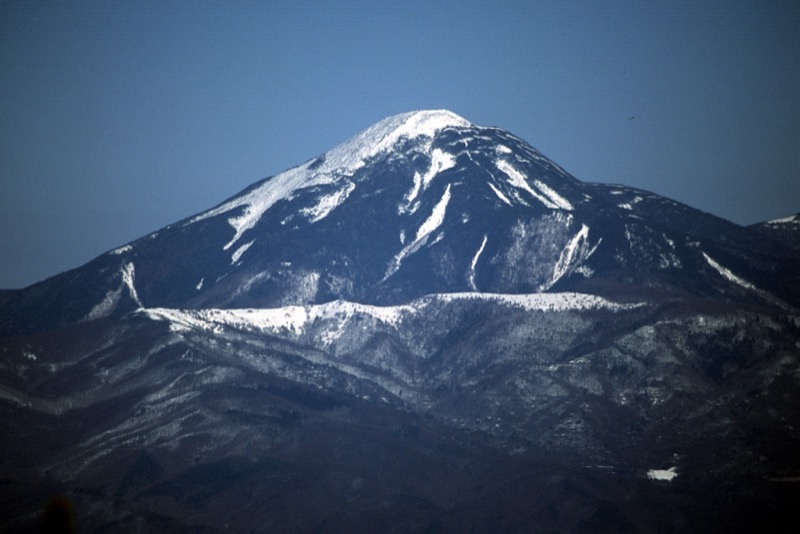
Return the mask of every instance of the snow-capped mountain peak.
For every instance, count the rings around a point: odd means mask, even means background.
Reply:
[[[371,158],[390,149],[400,140],[425,138],[430,140],[439,132],[448,128],[464,128],[474,126],[469,121],[447,110],[424,110],[400,114],[383,119],[325,154],[319,171],[329,173],[351,174],[361,167]]]
[[[341,187],[319,200],[317,204],[306,209],[306,214],[310,214],[312,221],[320,220],[347,198],[353,189],[353,184],[348,180],[372,158],[391,149],[400,141],[422,139],[422,144],[430,148],[432,139],[438,132],[447,128],[461,128],[473,126],[470,122],[448,110],[426,110],[399,114],[382,120],[319,157],[275,176],[256,188],[192,219],[188,223],[196,222],[243,207],[244,211],[228,220],[237,232],[223,248],[227,250],[238,241],[244,232],[252,228],[264,213],[278,201],[291,198],[297,190],[338,183]]]

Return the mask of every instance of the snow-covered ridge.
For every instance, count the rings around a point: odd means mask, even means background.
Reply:
[[[800,214],[789,216],[788,217],[780,218],[772,220],[766,222],[767,225],[779,225],[792,224],[796,224],[800,225]]]
[[[406,113],[390,117],[379,122],[314,160],[276,175],[245,194],[190,219],[187,224],[192,224],[243,207],[242,213],[228,219],[229,224],[236,230],[234,236],[222,249],[227,250],[240,239],[244,232],[254,227],[266,211],[279,201],[292,198],[296,191],[322,185],[338,184],[344,180],[342,187],[315,206],[310,208],[307,214],[313,222],[321,220],[347,198],[355,186],[346,180],[367,163],[370,159],[387,150],[403,139],[426,138],[430,141],[439,131],[448,128],[473,126],[470,122],[447,110],[429,110]],[[439,167],[450,164],[446,158],[443,162],[436,161]],[[441,168],[432,171],[439,172]]]
[[[399,114],[382,120],[340,145],[325,154],[322,166],[322,172],[328,172],[339,171],[352,173],[359,169],[371,158],[389,149],[402,139],[413,139],[421,137],[432,138],[439,132],[448,128],[464,128],[474,126],[469,121],[447,110],[426,110]]]
[[[621,304],[593,295],[578,293],[502,294],[474,292],[464,292],[430,295],[413,301],[408,304],[393,306],[375,306],[340,300],[317,305],[291,306],[263,309],[212,309],[184,310],[165,308],[147,308],[139,311],[154,320],[168,321],[174,331],[204,330],[218,332],[225,328],[274,332],[288,331],[298,336],[308,326],[319,320],[347,320],[357,315],[371,317],[380,323],[390,326],[398,326],[403,320],[438,304],[465,301],[475,301],[492,302],[528,311],[544,311],[551,312],[602,309],[616,311],[641,307],[644,303]]]

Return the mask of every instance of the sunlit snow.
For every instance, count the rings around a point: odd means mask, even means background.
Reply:
[[[323,155],[322,157],[276,175],[248,192],[189,220],[190,224],[238,209],[242,212],[229,218],[228,222],[235,230],[234,237],[222,248],[227,251],[248,230],[253,228],[267,210],[280,200],[290,198],[295,191],[321,185],[336,183],[352,176],[372,158],[389,149],[401,139],[430,138],[443,129],[457,127],[468,127],[472,124],[449,111],[441,110],[430,110],[400,114],[383,120]],[[328,200],[312,216],[317,220],[334,209],[343,198],[339,196]],[[444,165],[449,160],[443,158]]]
[[[566,246],[561,252],[558,260],[554,268],[552,277],[550,281],[543,289],[547,289],[551,287],[574,267],[577,261],[587,259],[596,249],[599,243],[590,250],[588,247],[588,240],[589,228],[583,223],[581,229],[574,235]]]
[[[479,258],[484,250],[488,239],[488,235],[484,235],[482,242],[471,262],[469,280],[471,288],[476,291],[478,290],[476,286],[475,277],[476,279],[476,266]]]
[[[498,197],[502,201],[508,205],[511,206],[512,204],[510,200],[500,191],[490,182],[487,182],[489,186]]]
[[[617,311],[642,307],[643,303],[620,304],[595,295],[570,292],[559,293],[505,294],[474,292],[462,292],[429,295],[403,305],[391,306],[377,306],[339,300],[322,304],[262,309],[215,309],[183,310],[164,308],[148,308],[141,311],[151,319],[169,321],[175,331],[190,331],[195,329],[219,333],[224,328],[253,329],[276,332],[286,331],[299,336],[307,326],[319,320],[347,321],[356,315],[369,316],[388,326],[398,326],[401,321],[411,318],[428,307],[440,303],[465,301],[492,302],[529,311],[553,312],[598,309]]]
[[[246,250],[250,248],[250,247],[255,241],[251,241],[239,247],[232,255],[231,260],[231,264],[234,264],[239,261],[239,260]]]
[[[545,184],[538,180],[534,180],[534,184],[540,191],[534,190],[528,183],[523,173],[518,170],[507,161],[503,159],[499,159],[495,161],[495,166],[502,172],[508,176],[511,185],[528,193],[549,209],[563,209],[568,211],[573,209],[572,205],[566,200]]]
[[[420,192],[424,192],[429,186],[433,179],[440,173],[455,166],[456,162],[455,157],[451,154],[438,149],[431,150],[431,163],[427,171],[423,174],[415,173],[412,188],[404,198],[404,202],[400,209],[400,213],[409,212],[413,213],[417,208],[417,204],[414,203]]]
[[[110,251],[109,253],[115,255],[120,255],[131,250],[132,249],[132,245],[128,244]]]
[[[90,311],[86,317],[86,320],[91,320],[107,316],[112,312],[118,303],[121,296],[122,285],[114,290],[108,291],[103,300],[94,306]]]
[[[676,467],[672,467],[666,470],[660,469],[654,469],[648,470],[647,475],[648,478],[654,480],[671,481],[678,476],[677,469]]]
[[[448,184],[442,197],[434,207],[431,214],[418,229],[414,241],[405,246],[395,257],[390,264],[389,268],[384,277],[384,281],[398,270],[403,260],[409,255],[415,252],[426,243],[429,235],[437,229],[444,221],[447,206],[451,196],[451,184]]]
[[[135,270],[133,262],[128,262],[123,266],[122,273],[122,279],[124,284],[129,290],[130,295],[133,300],[140,306],[142,306],[142,303],[139,298],[137,291],[135,287]]]
[[[703,251],[703,255],[709,265],[713,267],[717,272],[730,281],[744,288],[751,290],[757,290],[757,288],[745,280],[735,275],[729,270],[714,260]]]
[[[345,186],[330,194],[322,197],[319,200],[314,206],[302,209],[301,213],[307,217],[312,224],[323,219],[346,200],[356,187],[353,182],[347,182]]]
[[[534,184],[543,194],[547,196],[549,200],[559,208],[569,211],[573,211],[573,207],[571,203],[557,193],[551,188],[539,180],[534,180]]]
[[[770,220],[765,224],[774,225],[781,225],[794,223],[796,224],[800,224],[800,216],[796,215]]]

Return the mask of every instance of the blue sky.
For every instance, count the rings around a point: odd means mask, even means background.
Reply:
[[[523,138],[581,180],[620,183],[650,190],[744,225],[800,211],[800,3],[775,1],[663,2],[534,1],[456,2],[309,1],[209,2],[33,2],[4,0],[0,12],[0,288],[21,287],[82,264],[105,251],[216,204],[255,181],[308,160],[388,115],[417,109],[448,108],[476,124],[502,127]]]

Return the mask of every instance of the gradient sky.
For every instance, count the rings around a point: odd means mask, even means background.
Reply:
[[[800,212],[800,3],[793,1],[492,1],[410,1],[106,2],[38,2],[1,0],[0,15],[0,288],[21,287],[82,264],[110,249],[221,202],[253,182],[303,162],[327,150],[388,115],[418,109],[447,108],[477,124],[499,126],[523,138],[581,180],[620,183],[653,191],[743,225]]]

